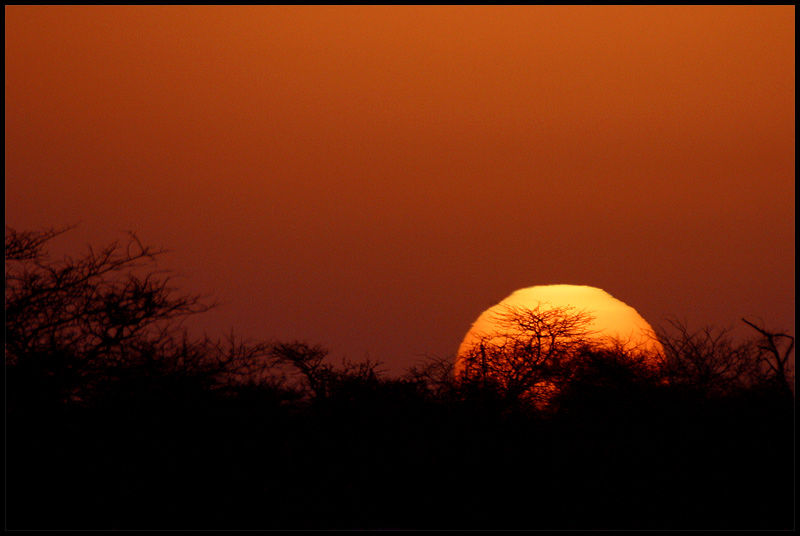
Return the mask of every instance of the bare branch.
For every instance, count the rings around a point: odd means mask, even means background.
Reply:
[[[794,348],[795,341],[794,337],[782,332],[777,332],[766,329],[763,325],[758,325],[743,318],[742,321],[759,333],[762,338],[755,344],[760,351],[759,360],[761,364],[766,365],[771,373],[771,378],[789,392],[793,394],[793,367],[790,359]]]

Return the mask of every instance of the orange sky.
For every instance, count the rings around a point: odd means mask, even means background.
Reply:
[[[381,359],[400,372],[421,354],[452,355],[477,314],[518,288],[562,282],[600,287],[636,309],[655,327],[669,314],[700,324],[730,325],[746,315],[794,332],[794,7],[6,7],[5,223],[21,229],[81,222],[61,243],[67,248],[104,243],[131,229],[146,243],[174,250],[162,263],[180,272],[183,289],[214,293],[223,306],[198,321],[201,328],[262,338],[301,339],[328,345],[335,356]]]

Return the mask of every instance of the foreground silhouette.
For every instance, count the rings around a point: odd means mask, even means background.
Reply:
[[[565,348],[571,357],[556,366],[535,368],[560,387],[545,405],[530,402],[522,391],[494,381],[456,380],[451,359],[428,359],[401,378],[385,378],[378,362],[331,364],[324,347],[300,342],[244,342],[232,335],[224,340],[192,339],[180,326],[180,318],[209,308],[199,297],[177,293],[151,261],[161,252],[143,246],[135,239],[70,259],[51,260],[44,248],[60,231],[25,233],[6,228],[6,357],[7,529],[791,529],[794,525],[794,403],[790,356],[793,338],[760,326],[754,341],[734,342],[719,330],[691,331],[676,321],[672,334],[662,334],[664,366],[655,368],[623,351],[580,344]]]

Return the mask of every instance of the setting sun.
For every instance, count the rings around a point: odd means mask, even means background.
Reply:
[[[518,398],[541,408],[548,406],[578,368],[611,356],[633,366],[644,365],[648,367],[659,364],[663,349],[650,325],[632,308],[599,288],[571,285],[548,285],[521,289],[482,313],[461,343],[455,363],[455,377],[465,385],[492,386],[506,397]]]
[[[662,347],[655,336],[653,328],[640,316],[636,310],[602,290],[593,286],[563,285],[536,286],[518,290],[494,306],[483,312],[474,323],[459,347],[458,356],[464,356],[480,337],[500,331],[498,316],[503,314],[508,308],[543,309],[568,307],[592,317],[591,323],[587,326],[594,341],[620,343],[627,349],[663,352]]]

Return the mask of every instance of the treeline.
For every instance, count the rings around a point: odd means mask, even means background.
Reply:
[[[723,329],[691,331],[677,321],[661,338],[665,351],[658,361],[622,349],[570,343],[559,352],[526,354],[522,344],[504,357],[511,365],[492,369],[475,361],[455,374],[453,360],[428,358],[399,378],[386,377],[379,362],[332,362],[323,346],[300,342],[244,341],[232,335],[221,340],[188,336],[181,319],[214,306],[200,297],[181,293],[154,262],[164,252],[141,244],[136,237],[73,257],[51,259],[46,244],[68,228],[26,232],[6,229],[6,529],[792,529],[794,525],[794,449],[793,338],[752,322],[754,339],[734,342]],[[540,386],[547,385],[547,397],[530,395]]]

